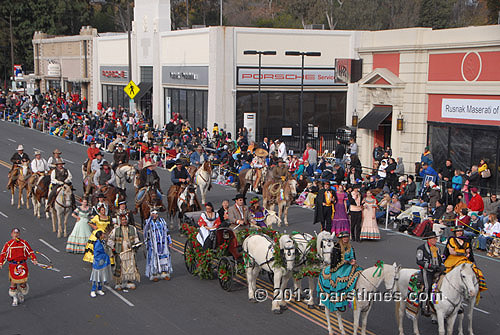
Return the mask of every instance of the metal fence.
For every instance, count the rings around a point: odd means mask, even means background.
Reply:
[[[309,136],[305,135],[303,142],[304,147],[306,143],[311,143],[313,147],[317,150],[319,155],[323,154],[327,149],[330,153],[335,150],[337,138],[344,145],[348,144],[351,137],[356,138],[356,132],[354,128],[344,127],[337,129],[335,133],[323,134],[316,137]],[[299,148],[300,143],[300,139],[297,135],[293,137],[284,137],[282,138],[287,147],[288,150],[293,150],[294,153],[300,153],[306,148]]]

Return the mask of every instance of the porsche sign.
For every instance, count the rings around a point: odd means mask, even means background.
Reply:
[[[262,68],[260,76],[261,84],[263,86],[300,86],[302,77],[301,70],[300,68]],[[333,68],[309,68],[304,70],[304,86],[322,86],[343,85],[341,84],[335,83],[335,72]],[[238,85],[258,85],[259,79],[259,69],[254,67],[238,67]]]

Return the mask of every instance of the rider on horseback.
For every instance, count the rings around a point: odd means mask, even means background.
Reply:
[[[104,161],[101,168],[94,174],[93,183],[100,189],[104,186],[110,186],[115,187],[115,174],[114,172],[107,161]]]
[[[420,269],[420,277],[424,284],[425,292],[430,296],[432,289],[432,285],[439,275],[445,271],[440,250],[436,245],[437,241],[437,236],[435,232],[430,232],[427,236],[423,238],[426,242],[418,247],[416,255],[417,263]],[[423,315],[430,316],[429,304],[430,300],[428,298],[427,301],[420,301]]]
[[[45,159],[41,157],[41,152],[37,150],[34,154],[35,157],[31,163],[31,169],[33,173],[34,174],[43,175],[47,172],[49,171],[49,166],[46,160]]]
[[[139,180],[138,191],[136,200],[139,202],[141,201],[144,195],[146,190],[145,188],[149,186],[154,188],[160,201],[162,200],[162,195],[160,185],[160,179],[158,175],[154,169],[157,166],[152,162],[146,162],[143,168],[140,172],[139,176]]]
[[[115,171],[117,167],[122,164],[130,162],[129,161],[129,157],[128,153],[124,150],[124,147],[122,143],[119,143],[116,151],[114,152],[113,157],[113,163],[112,167]]]
[[[267,151],[261,148],[257,148],[255,152],[255,156],[252,160],[252,161],[250,165],[256,175],[255,181],[253,185],[253,190],[256,190],[260,183],[262,176],[262,169],[267,165],[266,162],[265,157],[267,157],[268,153]]]
[[[203,151],[203,147],[200,145],[198,145],[196,149],[190,156],[190,161],[191,165],[198,167],[205,161],[207,160],[207,156],[206,155]]]
[[[9,178],[11,174],[13,170],[14,170],[21,164],[23,159],[27,159],[29,162],[29,157],[25,152],[24,154],[24,149],[23,145],[19,145],[17,148],[17,152],[13,154],[13,155],[10,160],[12,163],[11,169],[9,173]],[[10,179],[8,184],[7,187],[9,189],[14,185],[17,180],[17,176],[15,174],[14,177]]]
[[[288,169],[284,162],[282,158],[278,158],[278,165],[274,167],[272,171],[274,179],[275,182],[279,182],[281,183],[284,181],[288,179],[289,175]]]
[[[65,162],[61,158],[55,162],[56,169],[51,172],[51,182],[50,189],[47,207],[52,208],[57,192],[60,186],[66,184],[71,185],[72,180],[72,176],[70,171],[64,167]],[[72,194],[72,207],[75,208],[75,198]]]
[[[49,169],[52,170],[56,168],[55,163],[57,160],[62,159],[61,156],[62,152],[58,149],[55,149],[53,152],[53,156],[49,157],[48,161],[47,162],[49,166]]]
[[[91,169],[91,165],[93,161],[96,157],[97,155],[100,151],[100,149],[96,147],[96,143],[94,139],[90,142],[90,146],[87,150],[87,154],[88,158],[87,163],[87,173],[90,173]]]
[[[184,187],[182,186],[189,184],[191,180],[190,176],[187,170],[183,165],[183,163],[179,158],[176,162],[176,168],[172,170],[171,176],[171,180],[173,184],[169,190],[169,194],[173,192],[175,189],[175,197],[177,198],[181,191]]]
[[[91,162],[91,172],[95,174],[96,172],[100,170],[104,162],[106,162],[106,161],[103,157],[103,156],[102,152],[98,151],[95,155],[95,157]]]

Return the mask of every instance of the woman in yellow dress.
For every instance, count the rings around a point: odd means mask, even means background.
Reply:
[[[473,269],[478,279],[480,292],[487,290],[486,283],[482,271],[478,269],[474,262],[474,257],[472,252],[472,248],[469,242],[463,237],[464,233],[464,228],[458,226],[451,229],[455,234],[449,238],[444,251],[444,256],[446,257],[444,264],[446,267],[446,273],[450,272],[454,268],[464,263],[468,263],[473,264]]]
[[[101,231],[105,233],[109,232],[112,227],[110,217],[106,215],[106,209],[104,206],[100,206],[97,210],[98,214],[91,219],[89,223],[93,230],[91,235],[87,243],[83,260],[90,263],[93,263],[93,253],[94,243],[97,239],[95,235],[97,231]]]

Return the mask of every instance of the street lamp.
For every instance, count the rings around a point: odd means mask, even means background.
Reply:
[[[130,8],[131,4],[128,2],[126,3],[127,7],[127,25],[128,51],[128,78],[130,82],[132,79],[132,57],[131,34],[132,29],[131,24],[131,17]],[[108,4],[107,0],[90,0],[90,4],[97,4],[104,5]],[[132,112],[133,107],[133,99],[129,99],[129,113]],[[118,10],[120,10],[120,5],[111,3],[112,5],[117,6]]]
[[[304,59],[306,56],[317,57],[321,56],[321,52],[311,52],[291,51],[286,51],[285,54],[287,56],[301,56],[301,91],[300,95],[299,116],[299,150],[302,150],[303,142],[303,99],[304,77]]]
[[[242,53],[245,55],[258,55],[259,60],[258,67],[258,104],[257,108],[256,127],[256,135],[255,139],[257,142],[260,138],[259,137],[260,124],[261,106],[261,59],[262,55],[277,55],[276,51],[268,51],[246,50]]]

